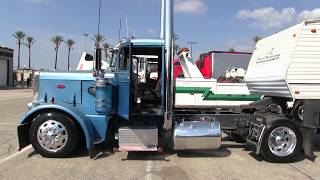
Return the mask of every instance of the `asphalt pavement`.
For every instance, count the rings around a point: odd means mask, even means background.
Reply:
[[[42,157],[34,151],[32,147],[28,147],[22,152],[17,151],[18,144],[17,143],[16,126],[19,119],[26,110],[26,103],[32,100],[32,90],[0,90],[0,180],[13,179],[74,179],[144,179],[148,180],[155,179],[177,180],[194,179],[288,179],[320,179],[320,159],[318,158],[313,162],[302,157],[301,161],[288,164],[274,164],[266,162],[260,157],[251,152],[245,144],[238,144],[231,140],[224,141],[222,146],[219,150],[209,151],[190,151],[168,152],[162,154],[156,153],[113,153],[110,147],[102,145],[97,148],[100,154],[96,160],[91,160],[85,150],[79,149],[71,158],[62,158],[50,159]],[[320,143],[317,142],[315,155],[320,156]]]

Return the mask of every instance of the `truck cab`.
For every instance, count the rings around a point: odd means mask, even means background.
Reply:
[[[134,40],[129,40],[123,43],[119,46],[119,52],[115,69],[115,77],[118,82],[118,103],[119,101],[118,110],[118,115],[123,118],[128,120],[129,124],[134,125],[141,125],[146,124],[155,125],[159,124],[158,120],[163,119],[163,101],[160,96],[163,91],[161,78],[164,72],[162,70],[164,59],[164,41],[157,39],[132,39]],[[146,73],[145,77],[145,81],[141,81],[139,77],[139,66],[142,62],[149,63],[144,61],[150,61],[155,64],[158,64],[157,70],[153,70],[153,73],[157,73],[157,78],[151,78],[150,73]],[[147,57],[151,56],[154,58],[140,58],[143,57]]]

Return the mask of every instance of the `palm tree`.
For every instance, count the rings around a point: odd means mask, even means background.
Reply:
[[[24,45],[28,47],[29,53],[29,69],[31,69],[31,48],[36,41],[35,41],[33,37],[29,36],[27,36],[26,38],[26,42],[27,41]]]
[[[260,36],[256,36],[252,38],[252,39],[255,44],[263,38]]]
[[[20,69],[20,53],[22,41],[23,41],[26,35],[25,33],[21,31],[18,31],[13,34],[13,35],[16,39],[18,46],[18,69]]]
[[[175,42],[177,40],[181,38],[175,33],[173,33],[173,38]]]
[[[68,68],[67,68],[69,72],[70,68],[70,53],[72,48],[73,50],[73,47],[76,42],[72,39],[67,39],[66,44],[68,48]]]
[[[174,55],[176,51],[177,52],[179,49],[179,45],[177,44],[177,40],[181,39],[180,38],[175,32],[173,35],[173,43]]]
[[[51,42],[54,44],[55,54],[56,52],[55,57],[55,69],[57,69],[57,65],[58,53],[59,48],[61,44],[64,40],[64,38],[62,36],[58,35],[54,36],[51,38]]]
[[[235,52],[235,49],[233,48],[228,49],[229,52]]]
[[[95,35],[92,37],[92,39],[95,43],[96,51],[96,57],[101,57],[101,43],[106,40],[103,35],[99,34]],[[101,63],[100,65],[97,64],[99,63],[96,63],[96,67],[98,68],[98,66],[100,66],[99,68],[101,68]]]
[[[96,48],[97,47],[101,46],[99,45],[106,40],[104,36],[100,34],[96,34],[98,35],[94,35],[92,38],[92,39],[95,43]]]

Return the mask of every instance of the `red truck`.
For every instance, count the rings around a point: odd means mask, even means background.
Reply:
[[[250,60],[252,55],[252,53],[244,52],[238,52],[216,51],[209,51],[211,52],[201,54],[199,59],[196,62],[197,65],[200,70],[200,71],[205,79],[210,79],[212,78],[217,79],[221,79],[221,77],[225,76],[227,68],[240,68],[247,69]],[[183,74],[179,59],[174,60],[174,79],[175,79],[180,76],[183,76]]]

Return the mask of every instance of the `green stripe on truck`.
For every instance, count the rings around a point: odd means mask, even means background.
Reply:
[[[176,93],[180,93],[199,94],[204,94],[201,96],[205,98],[202,100],[215,100],[234,101],[256,101],[260,99],[261,99],[261,97],[260,95],[256,95],[234,94],[215,94],[210,91],[211,88],[203,87],[176,87],[175,92]]]

